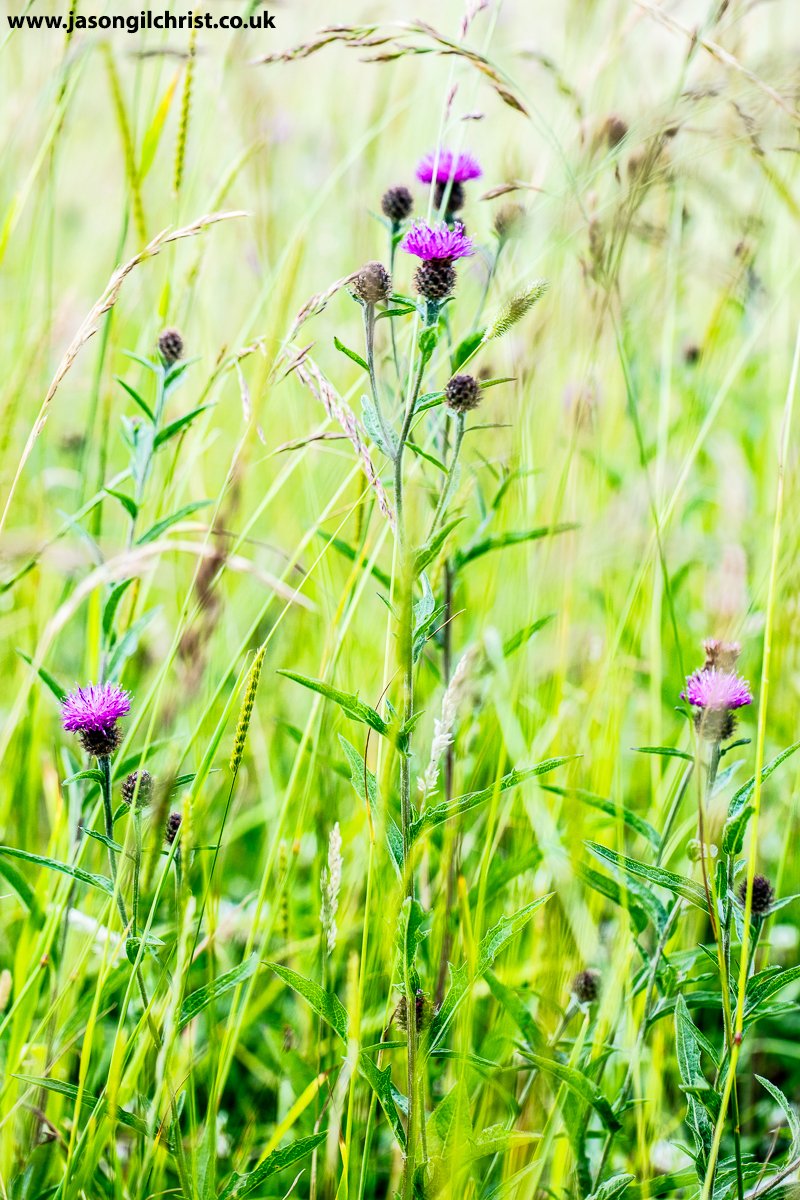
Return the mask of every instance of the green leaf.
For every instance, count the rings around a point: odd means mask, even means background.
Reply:
[[[660,901],[648,890],[627,877],[631,886],[622,887],[617,881],[595,871],[584,863],[578,863],[575,867],[576,874],[582,881],[626,911],[638,933],[642,933],[651,921],[657,930],[663,929],[667,916],[666,911]]]
[[[73,1084],[45,1077],[40,1077],[23,1074],[14,1074],[13,1078],[24,1084],[37,1089],[43,1089],[67,1098],[75,1102],[79,1095],[79,1088]],[[114,1121],[144,1137],[149,1137],[150,1133],[146,1122],[121,1108],[116,1107],[113,1112]],[[81,1094],[81,1102],[84,1107],[95,1109],[98,1114],[107,1115],[108,1105],[106,1098],[96,1096],[84,1090]]]
[[[254,974],[259,964],[257,955],[253,953],[236,967],[220,975],[210,983],[198,989],[185,998],[181,1006],[178,1022],[178,1033],[210,1004],[214,1002]]]
[[[420,574],[436,557],[453,531],[465,518],[459,517],[446,523],[436,534],[417,551],[415,558],[415,574]]]
[[[369,366],[363,357],[343,344],[338,337],[334,336],[333,340],[336,349],[360,366],[364,371],[369,372]]]
[[[544,790],[567,797],[572,797],[622,822],[629,828],[643,837],[657,850],[660,846],[660,835],[649,822],[625,806],[614,802],[582,788],[571,788],[548,784],[542,784]]]
[[[366,725],[384,736],[391,736],[393,730],[374,708],[358,699],[358,695],[345,693],[320,680],[304,676],[293,671],[280,669],[277,673],[290,679],[336,703],[348,717]]]
[[[109,896],[114,896],[114,885],[112,880],[106,876],[94,874],[77,867],[66,864],[53,859],[8,846],[0,846],[0,853],[53,870],[71,877],[76,880],[97,888]]]
[[[170,440],[195,420],[201,414],[214,407],[214,404],[204,404],[175,419],[158,432],[154,439],[153,445],[156,450]]]
[[[106,494],[116,499],[125,509],[131,518],[135,520],[138,513],[138,506],[135,500],[131,496],[116,490],[109,488],[104,489]]]
[[[117,610],[126,590],[134,580],[128,579],[115,585],[111,590],[105,604],[103,612],[102,623],[103,633],[108,639],[112,631]]]
[[[467,794],[427,809],[411,824],[410,835],[412,841],[418,837],[422,832],[475,809],[493,798],[499,793],[516,787],[530,779],[543,775],[581,756],[566,756],[545,760],[533,767],[519,771],[513,770],[485,789]]]
[[[581,526],[573,522],[536,528],[525,531],[515,531],[493,534],[473,544],[462,551],[457,551],[454,557],[455,568],[459,569],[488,553],[510,546],[517,545],[576,530]]]
[[[469,334],[460,342],[451,355],[451,373],[455,374],[467,361],[471,359],[483,342],[486,329],[479,329]]]
[[[708,912],[706,897],[703,888],[686,878],[661,868],[653,867],[622,855],[590,841],[584,843],[590,851],[598,857],[621,867],[630,874],[646,879],[650,882],[666,889],[688,901],[703,911]]]
[[[419,348],[423,366],[430,360],[438,343],[439,337],[439,330],[437,326],[425,328],[419,336]]]
[[[187,504],[175,512],[157,522],[137,540],[137,545],[144,545],[156,540],[173,525],[202,508],[207,506],[211,503],[210,499]]]
[[[97,769],[87,769],[78,772],[62,780],[62,786],[70,785],[83,780],[90,780],[102,785],[104,778],[102,772]]]
[[[786,1157],[789,1162],[800,1156],[800,1120],[796,1111],[781,1090],[764,1077],[756,1074],[755,1078],[769,1093],[782,1110],[787,1120],[787,1124],[791,1137],[791,1144]]]
[[[724,851],[728,854],[738,854],[742,850],[746,828],[753,811],[750,801],[755,793],[755,776],[732,796],[729,806],[727,818],[724,826],[722,843]],[[762,783],[785,761],[800,748],[799,740],[780,753],[762,769],[760,778]]]
[[[654,746],[641,746],[633,748],[638,752],[645,754],[679,758],[693,763],[695,760],[693,755],[684,751],[672,747]]]
[[[144,412],[151,424],[154,424],[155,420],[152,410],[134,388],[128,384],[125,380],[115,375],[115,379],[131,397],[140,409]]]
[[[596,1083],[576,1068],[539,1055],[525,1054],[526,1059],[539,1069],[559,1079],[571,1092],[592,1106],[609,1132],[615,1132],[621,1128],[621,1124],[607,1099],[600,1090]]]
[[[28,910],[37,928],[41,928],[44,923],[44,915],[39,904],[35,891],[20,872],[9,863],[0,858],[0,874],[14,890],[21,901]]]
[[[417,311],[416,305],[410,305],[402,307],[398,307],[384,310],[376,314],[376,321],[385,318],[391,318],[406,315]]]
[[[152,373],[158,375],[161,370],[160,364],[130,351],[123,350],[122,353],[126,357],[142,366]]]
[[[348,1016],[345,1008],[335,994],[324,990],[321,986],[290,969],[274,962],[268,962],[263,965],[268,967],[307,1001],[314,1011],[331,1026],[345,1044],[348,1038]]]
[[[791,968],[783,969],[772,967],[753,975],[748,981],[746,986],[745,1009],[745,1016],[751,1016],[769,999],[791,983],[800,979],[800,964]]]
[[[252,1193],[274,1174],[300,1161],[311,1153],[327,1139],[327,1132],[323,1131],[298,1140],[284,1149],[274,1151],[256,1168],[250,1173],[243,1175],[235,1173],[219,1196],[219,1200],[238,1200]]]
[[[524,627],[505,641],[503,648],[503,654],[504,658],[508,658],[517,650],[527,643],[533,635],[555,618],[556,614],[551,613]]]
[[[407,896],[402,905],[398,922],[396,940],[401,972],[406,991],[416,992],[420,985],[419,977],[416,968],[416,958],[419,947],[426,937],[426,932],[422,929],[425,914],[419,902]]]
[[[350,742],[339,733],[339,740],[349,765],[351,782],[356,793],[364,804],[368,804],[374,818],[378,815],[379,799],[376,777],[365,765],[364,758]],[[390,854],[398,873],[402,876],[403,868],[403,843],[402,834],[393,817],[387,816],[386,838]]]
[[[527,1007],[515,992],[500,981],[496,975],[491,970],[487,970],[485,974],[486,982],[493,996],[502,1006],[521,1031],[529,1047],[540,1050],[546,1046],[546,1039]]]
[[[38,677],[42,680],[59,702],[63,702],[67,694],[67,689],[62,686],[52,675],[43,668],[39,667],[37,670]],[[33,666],[33,659],[23,651],[18,649],[17,653],[28,665]]]
[[[401,1150],[405,1151],[406,1143],[406,1136],[403,1124],[395,1103],[391,1080],[392,1072],[391,1064],[387,1066],[384,1070],[380,1070],[370,1057],[363,1051],[359,1056],[358,1063],[360,1072],[369,1083],[377,1097]]]
[[[687,1108],[686,1121],[694,1140],[698,1177],[703,1180],[711,1149],[713,1134],[713,1124],[706,1107],[697,1100],[695,1093],[709,1088],[700,1066],[700,1051],[693,1024],[683,995],[678,995],[675,1008],[676,1053],[680,1076],[687,1094]]]
[[[114,681],[119,679],[124,665],[137,649],[140,637],[143,632],[160,610],[160,608],[155,608],[146,612],[131,625],[120,639],[116,642],[109,658],[106,670],[106,676],[108,680]]]
[[[598,1186],[590,1195],[586,1200],[613,1200],[629,1187],[636,1177],[632,1174],[626,1173],[620,1173],[608,1179]]]
[[[505,947],[528,923],[536,910],[548,901],[553,893],[549,893],[531,902],[510,917],[504,917],[484,936],[479,945],[474,976],[470,976],[468,967],[465,962],[452,972],[451,983],[440,1008],[433,1019],[430,1030],[429,1047],[433,1050],[442,1039],[462,1001],[468,993],[473,982],[484,975],[494,964],[496,957]]]

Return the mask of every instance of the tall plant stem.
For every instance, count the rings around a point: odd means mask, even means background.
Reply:
[[[407,535],[403,488],[403,454],[409,435],[427,361],[426,353],[420,351],[419,362],[407,402],[394,460],[394,495],[396,511],[401,596],[399,610],[400,633],[399,637],[402,690],[401,718],[403,727],[407,729],[414,713],[413,635],[413,602],[414,566]],[[407,1016],[407,1059],[408,1105],[407,1133],[402,1196],[404,1200],[412,1200],[414,1187],[417,1115],[417,1042],[416,999],[410,974],[407,970],[404,979]],[[400,790],[405,898],[414,900],[414,880],[411,847],[411,736],[409,731],[405,744],[400,750]]]

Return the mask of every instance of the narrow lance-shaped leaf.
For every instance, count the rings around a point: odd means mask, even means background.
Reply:
[[[277,673],[282,675],[321,695],[337,704],[348,717],[366,725],[384,736],[390,736],[392,729],[374,708],[360,700],[357,695],[343,692],[320,680],[305,676],[290,670],[281,669]]]
[[[258,956],[254,953],[236,967],[220,975],[209,984],[204,985],[185,998],[181,1006],[177,1030],[181,1030],[207,1007],[248,978],[258,969]]]
[[[539,1069],[557,1078],[578,1097],[592,1106],[598,1114],[607,1130],[614,1133],[621,1125],[609,1102],[596,1083],[576,1068],[539,1055],[526,1054],[526,1059]]]
[[[295,1164],[308,1156],[327,1139],[327,1130],[300,1139],[283,1149],[273,1151],[261,1164],[248,1174],[235,1174],[220,1194],[218,1200],[239,1200],[259,1189],[265,1181],[275,1174]]]
[[[331,1026],[340,1038],[346,1043],[348,1036],[348,1016],[346,1010],[336,995],[323,989],[319,984],[278,963],[268,962],[264,964],[305,999],[314,1011]]]

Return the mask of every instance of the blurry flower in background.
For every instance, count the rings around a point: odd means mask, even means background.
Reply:
[[[444,209],[445,220],[450,220],[463,206],[466,198],[463,184],[482,175],[482,170],[476,159],[468,153],[462,153],[455,155],[449,150],[428,153],[419,163],[416,174],[419,181],[425,184],[435,184],[434,202],[437,209]]]

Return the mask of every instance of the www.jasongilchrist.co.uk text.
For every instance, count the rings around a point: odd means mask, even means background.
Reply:
[[[275,16],[265,10],[254,12],[245,18],[236,14],[220,15],[207,12],[199,13],[191,11],[179,14],[166,11],[142,10],[139,14],[115,15],[84,15],[72,10],[65,15],[25,13],[16,15],[9,14],[7,19],[11,29],[27,29],[31,30],[52,29],[62,30],[66,33],[85,30],[120,30],[130,33],[137,33],[146,30],[217,29],[228,30],[251,29],[275,29]]]

